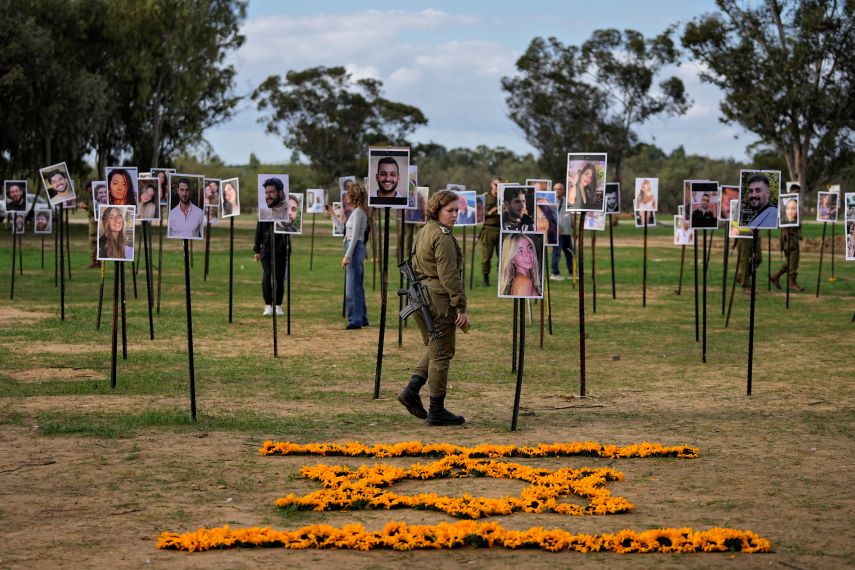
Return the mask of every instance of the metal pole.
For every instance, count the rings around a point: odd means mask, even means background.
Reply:
[[[771,272],[772,234],[771,229],[767,229],[767,288],[770,293],[772,289],[771,278]]]
[[[275,240],[275,222],[270,222],[270,240],[271,262],[272,297],[273,310],[272,314],[273,340],[273,353],[274,357],[278,357],[278,342],[277,319],[276,311],[277,289],[276,256],[277,256]]]
[[[596,314],[597,301],[596,268],[596,237],[597,233],[596,230],[592,230],[591,240],[592,256],[591,264],[592,290],[592,296],[593,302],[592,309],[594,314]]]
[[[516,431],[520,404],[525,352],[525,326],[521,326],[519,332],[519,361],[516,367],[517,373],[511,431]],[[518,303],[520,311],[518,319],[522,323],[524,323],[524,317],[525,303]]]
[[[204,264],[203,281],[207,281],[207,277],[209,272],[210,244],[211,224],[211,210],[206,208],[206,222],[205,251]]]
[[[550,336],[554,335],[553,334],[552,318],[551,303],[551,290],[550,279],[547,277],[545,277],[546,285],[545,289],[546,291],[547,303],[548,325],[548,331]],[[545,267],[546,267],[544,275],[550,275],[549,258],[548,256],[544,256],[545,258]]]
[[[69,282],[72,278],[72,260],[70,244],[70,235],[69,212],[63,205],[61,210],[64,214],[65,217],[63,225],[65,229],[65,244],[67,257],[68,261],[67,265],[68,275]],[[21,271],[22,269],[22,263],[21,265]]]
[[[474,284],[474,271],[475,255],[476,245],[480,240],[480,231],[476,239],[476,228],[477,227],[473,226],[472,231],[473,239],[473,243],[470,255],[470,260],[469,287],[470,291],[473,290]]]
[[[105,272],[106,261],[102,261],[100,264],[100,276],[99,295],[97,316],[96,325],[96,330],[100,330],[101,319],[102,315],[103,300],[104,294]]]
[[[160,315],[161,295],[162,268],[163,238],[163,212],[161,208],[159,227],[159,240],[158,263],[157,295],[156,315]]]
[[[126,360],[128,355],[127,350],[127,330],[126,307],[125,267],[124,262],[119,262],[120,266],[120,291],[121,313],[122,348],[123,359]]]
[[[17,255],[17,245],[18,241],[15,233],[17,226],[17,214],[11,219],[13,220],[12,227],[12,235],[11,233],[13,249],[12,250],[11,284],[10,296],[10,300],[14,299],[15,276]]]
[[[611,273],[611,277],[612,291],[613,299],[616,299],[615,267],[614,260],[614,252],[613,229],[613,217],[608,215],[609,225],[610,251]]]
[[[642,306],[646,307],[647,264],[647,249],[648,235],[647,212],[641,212],[644,220],[643,247],[643,301]]]
[[[189,244],[190,240],[184,239],[184,262],[186,309],[188,340],[189,382],[191,407],[191,416],[194,422],[196,421],[196,405],[195,380],[192,323],[191,293],[190,276],[190,265]]]
[[[65,315],[64,305],[65,295],[65,253],[63,223],[62,220],[63,219],[61,206],[60,205],[59,218],[60,222],[58,228],[59,234],[59,268],[61,319],[63,322]]]
[[[728,327],[734,298],[738,274],[738,270],[735,271],[730,293],[730,299],[728,303],[728,306],[725,324],[725,328]],[[741,258],[742,254],[741,251],[737,248],[737,269],[740,265]]]
[[[707,358],[707,280],[707,276],[709,257],[705,256],[703,267],[703,312],[702,335],[702,362],[706,364]],[[703,229],[703,236],[704,248],[706,251],[707,243],[707,230]]]
[[[580,338],[580,397],[586,396],[586,361],[585,351],[586,343],[584,302],[585,304],[584,289],[584,246],[583,242],[584,234],[584,227],[582,218],[583,214],[576,225],[579,229],[579,233],[576,250],[578,253],[578,262],[577,267],[578,271],[579,293],[579,316]]]
[[[290,234],[285,234],[286,246],[286,336],[290,336],[291,332],[291,251]]]
[[[698,247],[697,232],[693,229],[694,255],[694,285],[695,287],[694,292],[695,324],[696,342],[700,341],[699,319],[698,278]]]
[[[816,296],[818,299],[820,292],[820,285],[821,279],[823,258],[825,246],[825,239],[827,222],[823,222],[823,230],[820,251],[820,256],[818,272],[817,277]],[[788,280],[789,282],[789,275]]]
[[[681,256],[679,277],[679,281],[678,288],[676,291],[677,296],[681,295],[684,268],[685,252],[686,246],[682,244],[681,249]]]
[[[233,323],[233,270],[234,262],[233,264],[234,252],[234,216],[229,216],[230,224],[230,237],[229,241],[230,245],[229,256],[229,323]]]
[[[729,256],[729,228],[727,228],[725,232],[724,240],[723,267],[722,295],[721,310],[722,317],[725,315],[725,310],[726,302],[728,266]]]
[[[749,322],[749,336],[748,359],[747,382],[747,396],[752,395],[752,383],[754,344],[755,314],[756,286],[756,265],[755,261],[760,248],[760,243],[759,230],[755,229],[753,233],[752,256],[750,266],[752,274],[751,281],[751,292]]]
[[[152,273],[150,272],[148,242],[148,228],[149,222],[143,220],[142,225],[142,237],[143,241],[144,257],[146,284],[148,315],[150,334],[150,340],[154,340],[153,314],[152,283]]]
[[[314,212],[312,215],[312,231],[310,245],[310,272],[313,268],[313,257],[314,247],[315,233],[316,219],[316,215]]]
[[[384,216],[383,239],[382,245],[383,249],[383,264],[381,276],[381,306],[380,323],[374,387],[373,399],[379,399],[380,395],[380,385],[382,369],[382,363],[386,322],[387,297],[388,285],[389,232],[390,232],[390,207],[384,207]]]
[[[119,302],[120,270],[119,263],[121,262],[116,261],[114,275],[113,300],[112,323],[112,328],[111,371],[111,388],[115,390],[117,383],[117,372],[118,348],[118,324]],[[106,261],[102,261],[102,268],[106,265]]]

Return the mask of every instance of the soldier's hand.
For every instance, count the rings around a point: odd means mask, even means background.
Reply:
[[[455,321],[455,325],[463,329],[468,329],[470,325],[469,316],[468,318],[468,313],[459,313]]]

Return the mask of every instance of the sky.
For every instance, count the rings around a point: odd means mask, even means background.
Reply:
[[[409,137],[412,142],[436,142],[447,147],[504,146],[516,152],[537,154],[515,123],[508,118],[501,78],[516,74],[515,63],[534,37],[555,37],[564,44],[580,45],[598,28],[636,29],[646,37],[655,36],[674,23],[680,26],[691,19],[715,10],[713,0],[600,0],[596,2],[575,0],[487,1],[339,1],[251,0],[242,31],[247,41],[227,60],[237,68],[236,92],[247,95],[268,76],[316,66],[345,66],[355,79],[369,77],[382,80],[384,97],[418,107],[430,121]],[[642,141],[653,143],[668,152],[681,145],[687,152],[718,158],[746,159],[746,147],[757,139],[739,127],[719,123],[721,93],[716,87],[700,82],[697,63],[684,62],[665,71],[682,79],[693,106],[681,117],[655,117],[637,129]],[[264,163],[287,163],[292,153],[277,136],[265,134],[254,103],[247,97],[231,119],[205,132],[217,155],[229,164],[245,164],[252,152]],[[567,149],[571,151],[590,151],[595,149]]]

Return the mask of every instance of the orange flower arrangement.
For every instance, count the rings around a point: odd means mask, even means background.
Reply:
[[[293,531],[281,531],[265,528],[232,529],[227,526],[181,534],[165,532],[158,537],[157,548],[192,552],[239,547],[279,547],[287,549],[349,549],[365,551],[376,549],[392,549],[402,551],[421,549],[448,549],[467,546],[472,547],[537,548],[553,552],[567,551],[586,552],[648,553],[739,552],[748,553],[771,552],[771,542],[748,530],[717,528],[699,531],[688,528],[667,528],[641,531],[623,530],[613,534],[575,534],[559,529],[547,530],[539,526],[523,531],[509,530],[493,522],[460,521],[433,525],[409,525],[391,520],[381,531],[369,532],[361,524],[349,524],[340,528],[327,525],[309,525]]]

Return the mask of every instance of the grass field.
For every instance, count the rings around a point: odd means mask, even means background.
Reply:
[[[652,228],[649,235],[647,308],[642,307],[642,233],[625,220],[614,231],[617,298],[612,300],[607,232],[597,237],[597,312],[592,312],[592,282],[587,281],[587,397],[579,398],[578,292],[571,281],[551,282],[553,335],[546,334],[540,349],[540,304],[532,305],[533,323],[528,326],[519,430],[510,432],[516,374],[511,373],[512,303],[480,285],[479,256],[470,304],[472,331],[459,337],[446,405],[468,421],[460,428],[432,428],[406,413],[394,398],[423,349],[414,325],[403,330],[403,347],[397,346],[397,300],[391,297],[380,398],[373,399],[380,302],[380,272],[374,289],[370,253],[365,272],[371,327],[345,332],[341,311],[341,241],[329,236],[330,223],[318,221],[312,270],[309,266],[311,219],[293,242],[291,335],[279,319],[279,358],[273,357],[271,320],[261,316],[260,267],[252,258],[253,221],[240,218],[235,231],[234,323],[228,324],[228,224],[213,227],[209,277],[203,281],[204,242],[195,242],[191,274],[198,422],[190,420],[182,242],[164,239],[161,311],[154,319],[155,341],[149,340],[144,271],[137,276],[138,298],[127,266],[128,360],[119,359],[117,388],[110,389],[112,264],[108,269],[102,327],[95,330],[99,272],[89,269],[85,223],[72,224],[72,278],[67,282],[65,322],[59,319],[59,290],[54,286],[53,241],[46,244],[45,269],[41,269],[40,237],[24,236],[24,274],[16,277],[14,301],[10,301],[11,238],[5,234],[0,245],[0,449],[0,568],[163,567],[247,568],[265,565],[376,567],[598,567],[740,567],[839,568],[855,566],[853,476],[855,469],[855,322],[855,262],[844,263],[839,231],[833,283],[828,251],[824,260],[821,295],[815,296],[821,225],[805,225],[800,283],[809,291],[793,294],[786,310],[783,291],[768,292],[766,259],[758,274],[753,395],[746,396],[748,298],[738,288],[728,329],[722,316],[722,233],[713,238],[708,294],[708,363],[702,363],[700,343],[695,342],[693,254],[688,248],[681,296],[676,295],[681,249],[671,245],[671,228]],[[357,440],[367,444],[416,440],[467,445],[591,440],[622,445],[646,441],[699,446],[701,456],[695,460],[575,458],[515,461],[552,468],[612,465],[626,476],[608,488],[636,505],[628,514],[578,517],[524,514],[493,517],[507,528],[542,526],[590,533],[665,527],[748,528],[773,541],[772,554],[618,555],[463,549],[447,552],[227,550],[192,555],[154,549],[158,533],[224,525],[293,528],[320,522],[336,525],[360,522],[373,531],[392,519],[416,523],[453,521],[451,516],[431,511],[312,512],[277,509],[275,498],[317,490],[319,484],[299,477],[300,466],[322,463],[373,464],[374,459],[258,456],[257,448],[266,439],[312,442]],[[519,494],[522,482],[470,478],[402,483],[398,491],[499,496]],[[590,233],[586,234],[585,275],[590,280]],[[376,460],[407,466],[415,459]],[[780,254],[773,250],[773,272],[780,264]],[[728,286],[736,263],[731,257]]]

